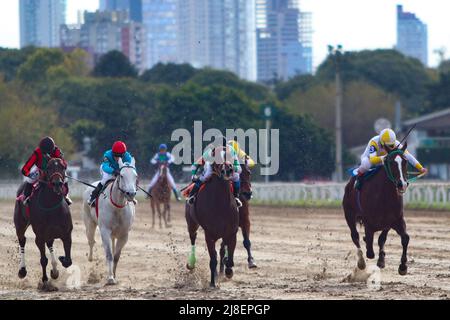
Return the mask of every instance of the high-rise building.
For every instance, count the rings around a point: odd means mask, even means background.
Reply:
[[[100,11],[128,11],[130,19],[136,22],[142,22],[142,0],[100,0]]]
[[[258,61],[258,80],[267,82],[277,79],[286,80],[298,74],[312,73],[312,32],[311,21],[312,17],[311,13],[301,11],[299,5],[298,0],[257,0],[256,13]]]
[[[169,62],[178,62],[178,35],[177,0],[142,0],[142,5],[143,23],[146,29],[147,35],[147,63],[150,68],[160,62],[166,63]]]
[[[84,23],[80,25],[65,25],[61,26],[61,45],[63,49],[82,48],[93,56],[95,61],[101,56],[112,50],[118,50],[125,54],[135,66],[138,70],[143,71],[147,68],[146,39],[145,27],[141,24],[130,20],[128,11],[99,11],[95,12],[84,12]]]
[[[31,45],[39,47],[58,47],[60,44],[60,25],[65,24],[66,12],[66,0],[20,0],[19,4],[20,18],[20,38],[21,47],[23,47]]]
[[[178,0],[178,13],[177,17],[178,23],[178,47],[179,57],[182,62],[187,62],[196,67],[203,67],[207,66],[218,69],[223,69],[231,71],[243,78],[250,80],[256,80],[256,39],[255,0]]]
[[[403,11],[403,5],[397,5],[397,42],[396,49],[408,56],[419,59],[424,65],[428,65],[428,36],[427,25],[420,20],[415,14]]]

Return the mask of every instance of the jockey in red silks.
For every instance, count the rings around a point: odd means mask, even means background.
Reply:
[[[28,205],[29,198],[32,192],[33,183],[34,185],[46,170],[48,161],[52,158],[58,158],[63,160],[65,166],[67,167],[67,163],[63,157],[63,154],[59,148],[55,144],[54,140],[50,137],[45,137],[40,141],[39,146],[35,149],[33,153],[26,162],[21,171],[25,178],[24,195],[24,205]],[[68,197],[68,185],[66,181],[65,185],[66,193],[65,197],[66,201],[69,205],[72,204],[72,200]]]

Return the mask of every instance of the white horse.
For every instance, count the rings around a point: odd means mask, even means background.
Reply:
[[[90,249],[88,260],[93,261],[93,247],[95,243],[95,235],[96,227],[99,227],[108,267],[108,275],[107,284],[112,285],[116,284],[116,268],[123,248],[127,242],[129,233],[135,216],[135,198],[137,191],[137,173],[135,167],[135,160],[133,159],[131,163],[124,163],[119,158],[120,173],[113,182],[108,185],[98,199],[98,219],[96,213],[96,209],[91,207],[87,202],[93,189],[89,188],[84,192],[83,199],[83,219],[85,224],[87,237]],[[97,181],[94,185],[98,184]]]

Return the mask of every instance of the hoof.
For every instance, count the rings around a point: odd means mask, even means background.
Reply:
[[[93,257],[91,256],[89,256],[88,259],[89,262],[92,262],[93,261]]]
[[[72,264],[72,260],[69,258],[67,258],[62,256],[60,257],[59,258],[59,259],[64,268],[69,268]]]
[[[217,289],[217,287],[215,283],[210,283],[210,288],[213,289]]]
[[[359,270],[363,270],[366,269],[366,263],[363,256],[362,250],[358,250],[357,257],[358,255],[358,261],[357,266]]]
[[[377,265],[380,269],[384,269],[385,267],[385,262],[383,261],[378,260]]]
[[[109,278],[106,283],[107,286],[112,286],[117,284],[117,281],[113,278]]]
[[[257,267],[257,266],[254,262],[253,258],[251,258],[250,260],[249,258],[248,264],[248,268],[251,269],[256,269]]]
[[[21,268],[18,273],[18,277],[21,279],[24,279],[26,277],[27,273],[27,271],[25,267],[23,268]]]
[[[233,275],[234,274],[232,269],[231,268],[227,268],[225,271],[225,274],[226,278],[231,279],[232,279]]]
[[[47,281],[43,283],[41,281],[38,286],[38,290],[42,291],[43,292],[54,292],[58,291],[58,288],[52,285]]]
[[[222,264],[219,271],[220,275],[223,275],[224,273],[224,267]]]
[[[372,250],[372,252],[367,252],[366,255],[368,259],[374,259],[375,258],[375,254]]]
[[[405,276],[407,273],[407,269],[408,269],[406,265],[400,265],[398,271],[400,275]]]
[[[190,266],[188,262],[186,265],[186,268],[191,271],[195,269],[195,264],[194,266]]]
[[[51,270],[50,272],[51,278],[55,280],[59,278],[59,271],[57,270]]]

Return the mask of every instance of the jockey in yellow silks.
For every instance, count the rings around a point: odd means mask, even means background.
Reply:
[[[255,166],[255,161],[246,154],[240,147],[237,141],[236,141],[233,140],[228,142],[228,145],[233,148],[240,162],[240,163],[245,164],[251,169],[252,168]]]
[[[388,152],[388,150],[397,148],[400,149],[403,147],[397,139],[394,131],[390,129],[383,129],[379,135],[372,138],[369,142],[364,152],[361,157],[361,163],[357,171],[357,180],[355,185],[357,188],[359,184],[359,179],[368,171],[372,168],[382,164]],[[405,157],[412,166],[416,168],[419,172],[423,173],[427,173],[427,169],[423,167],[421,163],[410,153],[405,149]]]

